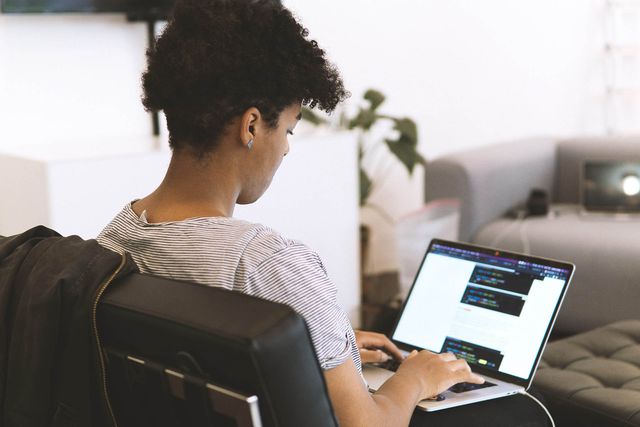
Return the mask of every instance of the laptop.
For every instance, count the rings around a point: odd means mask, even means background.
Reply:
[[[581,182],[581,196],[584,213],[640,214],[640,161],[587,161],[583,162]]]
[[[432,400],[422,400],[417,407],[426,411],[434,411],[510,395],[528,390],[576,266],[569,263],[502,251],[463,243],[434,239],[430,243],[390,338],[404,352],[426,349],[435,353],[450,352],[467,361],[474,372],[485,377],[485,384],[479,385],[464,383],[453,387]],[[375,392],[394,373],[391,366],[379,365],[364,365],[363,374],[370,391]]]

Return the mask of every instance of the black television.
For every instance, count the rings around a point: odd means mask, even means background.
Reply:
[[[156,20],[165,19],[169,14],[173,6],[174,0],[1,0],[2,7],[1,8],[3,13],[125,13],[128,15],[152,15]]]

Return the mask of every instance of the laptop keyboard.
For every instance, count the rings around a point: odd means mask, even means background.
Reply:
[[[482,384],[469,383],[465,382],[456,384],[448,389],[455,393],[461,393],[469,391],[476,390],[489,387],[496,386],[496,384],[486,381]],[[395,359],[392,359],[380,365],[385,369],[395,372],[399,367],[401,362]],[[433,400],[444,400],[444,397],[439,396],[437,396],[441,397]]]

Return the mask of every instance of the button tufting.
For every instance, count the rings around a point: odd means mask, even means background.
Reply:
[[[554,342],[552,346],[548,346],[543,356],[543,363],[535,378],[534,385],[545,397],[552,408],[557,400],[556,410],[573,412],[573,418],[582,420],[600,416],[610,417],[611,420],[626,420],[633,426],[640,426],[640,348],[640,320],[631,320],[617,323]]]

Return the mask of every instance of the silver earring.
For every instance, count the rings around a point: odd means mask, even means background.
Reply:
[[[254,140],[252,139],[250,139],[247,144],[247,147],[250,151],[252,148]]]

